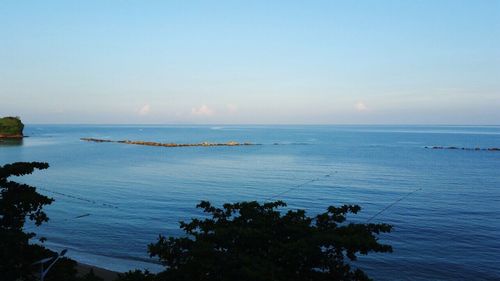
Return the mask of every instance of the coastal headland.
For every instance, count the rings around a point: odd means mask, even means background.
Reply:
[[[0,118],[0,139],[18,139],[23,138],[23,133],[24,125],[20,119],[19,117],[2,117],[4,118]]]
[[[242,143],[231,141],[224,143],[214,143],[206,142],[189,144],[175,143],[165,143],[146,141],[142,141],[120,140],[117,141],[113,140],[102,139],[90,138],[81,138],[82,141],[102,143],[118,143],[136,145],[152,146],[165,147],[203,147],[226,146],[246,146],[259,145],[247,142]]]

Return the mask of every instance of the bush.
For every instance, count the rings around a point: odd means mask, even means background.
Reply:
[[[21,176],[30,174],[36,169],[46,169],[50,166],[46,163],[34,162],[31,163],[22,162],[0,166],[0,279],[1,281],[20,280],[28,281],[31,280],[38,280],[38,268],[34,268],[32,265],[35,261],[57,255],[56,253],[47,249],[40,245],[30,244],[29,240],[35,237],[35,233],[25,233],[23,228],[27,219],[32,220],[37,227],[49,220],[43,209],[43,207],[52,203],[53,199],[40,194],[36,192],[36,188],[28,185],[10,181],[8,177],[15,176]],[[51,281],[64,280],[69,281],[73,280],[76,273],[76,262],[69,259],[64,258],[58,261],[47,276],[46,281]]]
[[[224,204],[222,209],[213,207],[209,202],[202,201],[197,207],[202,209],[211,217],[202,220],[193,218],[189,223],[181,222],[180,226],[188,236],[182,237],[168,237],[160,236],[156,243],[149,245],[150,256],[156,256],[166,266],[166,270],[158,275],[158,280],[213,280],[223,281],[241,280],[288,280],[370,280],[362,270],[351,267],[350,261],[355,261],[358,254],[367,254],[371,252],[392,252],[391,246],[379,243],[376,234],[390,232],[392,227],[386,224],[370,224],[346,223],[346,217],[349,212],[355,214],[360,211],[360,207],[355,205],[346,205],[339,207],[329,207],[326,212],[313,217],[308,217],[304,210],[291,210],[282,215],[277,209],[287,205],[282,201],[260,204],[256,202],[244,202],[233,204]]]
[[[135,271],[131,271],[121,274],[119,274],[119,277],[114,281],[153,281],[158,280],[155,275],[146,270],[147,271],[136,270]]]

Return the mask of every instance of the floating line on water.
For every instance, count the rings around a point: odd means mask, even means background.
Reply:
[[[387,210],[401,201],[405,199],[418,191],[422,190],[422,188],[418,188],[406,194],[400,198],[388,205],[384,208],[368,219],[367,222],[369,222],[371,221]]]
[[[333,171],[323,176],[318,177],[307,181],[292,187],[282,192],[276,194],[265,199],[263,200],[266,201],[270,201],[278,197],[297,189],[312,183],[329,177],[332,175],[337,173],[337,171]]]
[[[82,201],[93,204],[111,208],[118,209],[118,206],[106,203],[101,203],[94,200],[91,200],[83,197],[77,196],[72,195],[60,192],[54,191],[44,188],[37,187],[37,189],[43,190],[44,191],[62,196],[73,199]]]
[[[74,217],[74,219],[82,218],[85,217],[90,216],[90,213],[86,213],[88,214],[85,214]]]
[[[75,217],[69,218],[64,219],[63,221],[69,221],[67,220],[77,219],[89,216],[91,215],[90,213],[86,213],[86,214],[79,215]]]

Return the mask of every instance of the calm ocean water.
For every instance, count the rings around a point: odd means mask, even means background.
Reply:
[[[48,238],[47,246],[56,250],[67,247],[69,256],[82,262],[120,271],[136,268],[161,269],[147,254],[147,244],[155,241],[159,233],[167,235],[181,235],[177,222],[202,215],[194,206],[201,200],[209,200],[216,204],[246,200],[265,200],[272,197],[285,200],[291,208],[304,208],[311,214],[324,211],[328,205],[360,204],[363,211],[352,219],[364,221],[397,200],[420,188],[377,217],[374,221],[394,224],[394,232],[381,236],[382,241],[394,246],[394,254],[371,254],[360,258],[359,265],[377,280],[500,280],[500,152],[424,149],[424,146],[500,147],[500,126],[205,126],[74,126],[28,125],[25,132],[28,136],[21,145],[0,145],[0,165],[18,161],[46,161],[51,168],[19,179],[40,188],[40,192],[56,199],[47,209],[51,221],[35,231]],[[80,142],[81,137],[140,140],[182,143],[244,141],[263,144],[259,146],[166,148],[106,143]],[[317,180],[303,186],[296,187],[313,179]]]

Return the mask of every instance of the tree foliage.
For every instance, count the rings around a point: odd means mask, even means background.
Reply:
[[[2,117],[4,118],[0,118],[0,136],[7,136],[5,137],[14,136],[18,137],[22,136],[24,125],[21,121],[19,117]]]
[[[56,253],[45,248],[41,245],[31,244],[29,240],[37,236],[32,232],[27,233],[23,230],[26,220],[31,220],[37,227],[49,220],[48,215],[43,211],[43,207],[52,203],[53,199],[38,193],[35,187],[25,184],[12,181],[9,178],[13,176],[22,176],[30,174],[36,169],[46,169],[50,166],[46,163],[36,162],[17,162],[19,163],[8,164],[0,167],[0,280],[4,281],[15,280],[35,280],[37,272],[32,263],[38,260],[56,255]],[[76,262],[69,259],[63,258],[55,265],[47,276],[46,281],[66,280],[70,281],[74,279],[76,272]]]
[[[158,275],[158,280],[243,280],[312,280],[370,280],[362,270],[351,267],[350,261],[355,261],[358,254],[367,254],[371,252],[392,252],[391,246],[378,243],[377,234],[390,232],[392,227],[386,224],[374,224],[346,223],[348,213],[357,214],[361,207],[354,205],[346,205],[339,207],[328,207],[327,212],[309,218],[304,210],[290,210],[282,215],[278,209],[287,205],[282,201],[260,204],[256,202],[244,202],[232,204],[224,204],[222,209],[213,207],[209,202],[203,201],[197,207],[202,209],[209,217],[205,219],[192,219],[189,223],[181,222],[180,226],[187,235],[183,237],[168,237],[160,236],[157,242],[149,245],[150,256],[156,256],[166,266],[166,270]]]
[[[117,279],[114,281],[155,281],[159,280],[155,274],[153,274],[146,270],[145,271],[137,270],[133,270],[135,271],[130,271],[119,275]]]
[[[35,187],[9,180],[10,176],[21,176],[30,174],[36,169],[48,169],[48,163],[31,162],[33,163],[18,163],[10,164],[0,167],[0,247],[2,250],[0,253],[0,276],[7,280],[13,280],[28,273],[32,262],[35,261],[35,256],[39,249],[29,244],[29,240],[36,235],[33,233],[24,233],[23,228],[27,218],[32,221],[38,226],[49,220],[42,208],[45,205],[51,204],[53,200],[36,192]]]

